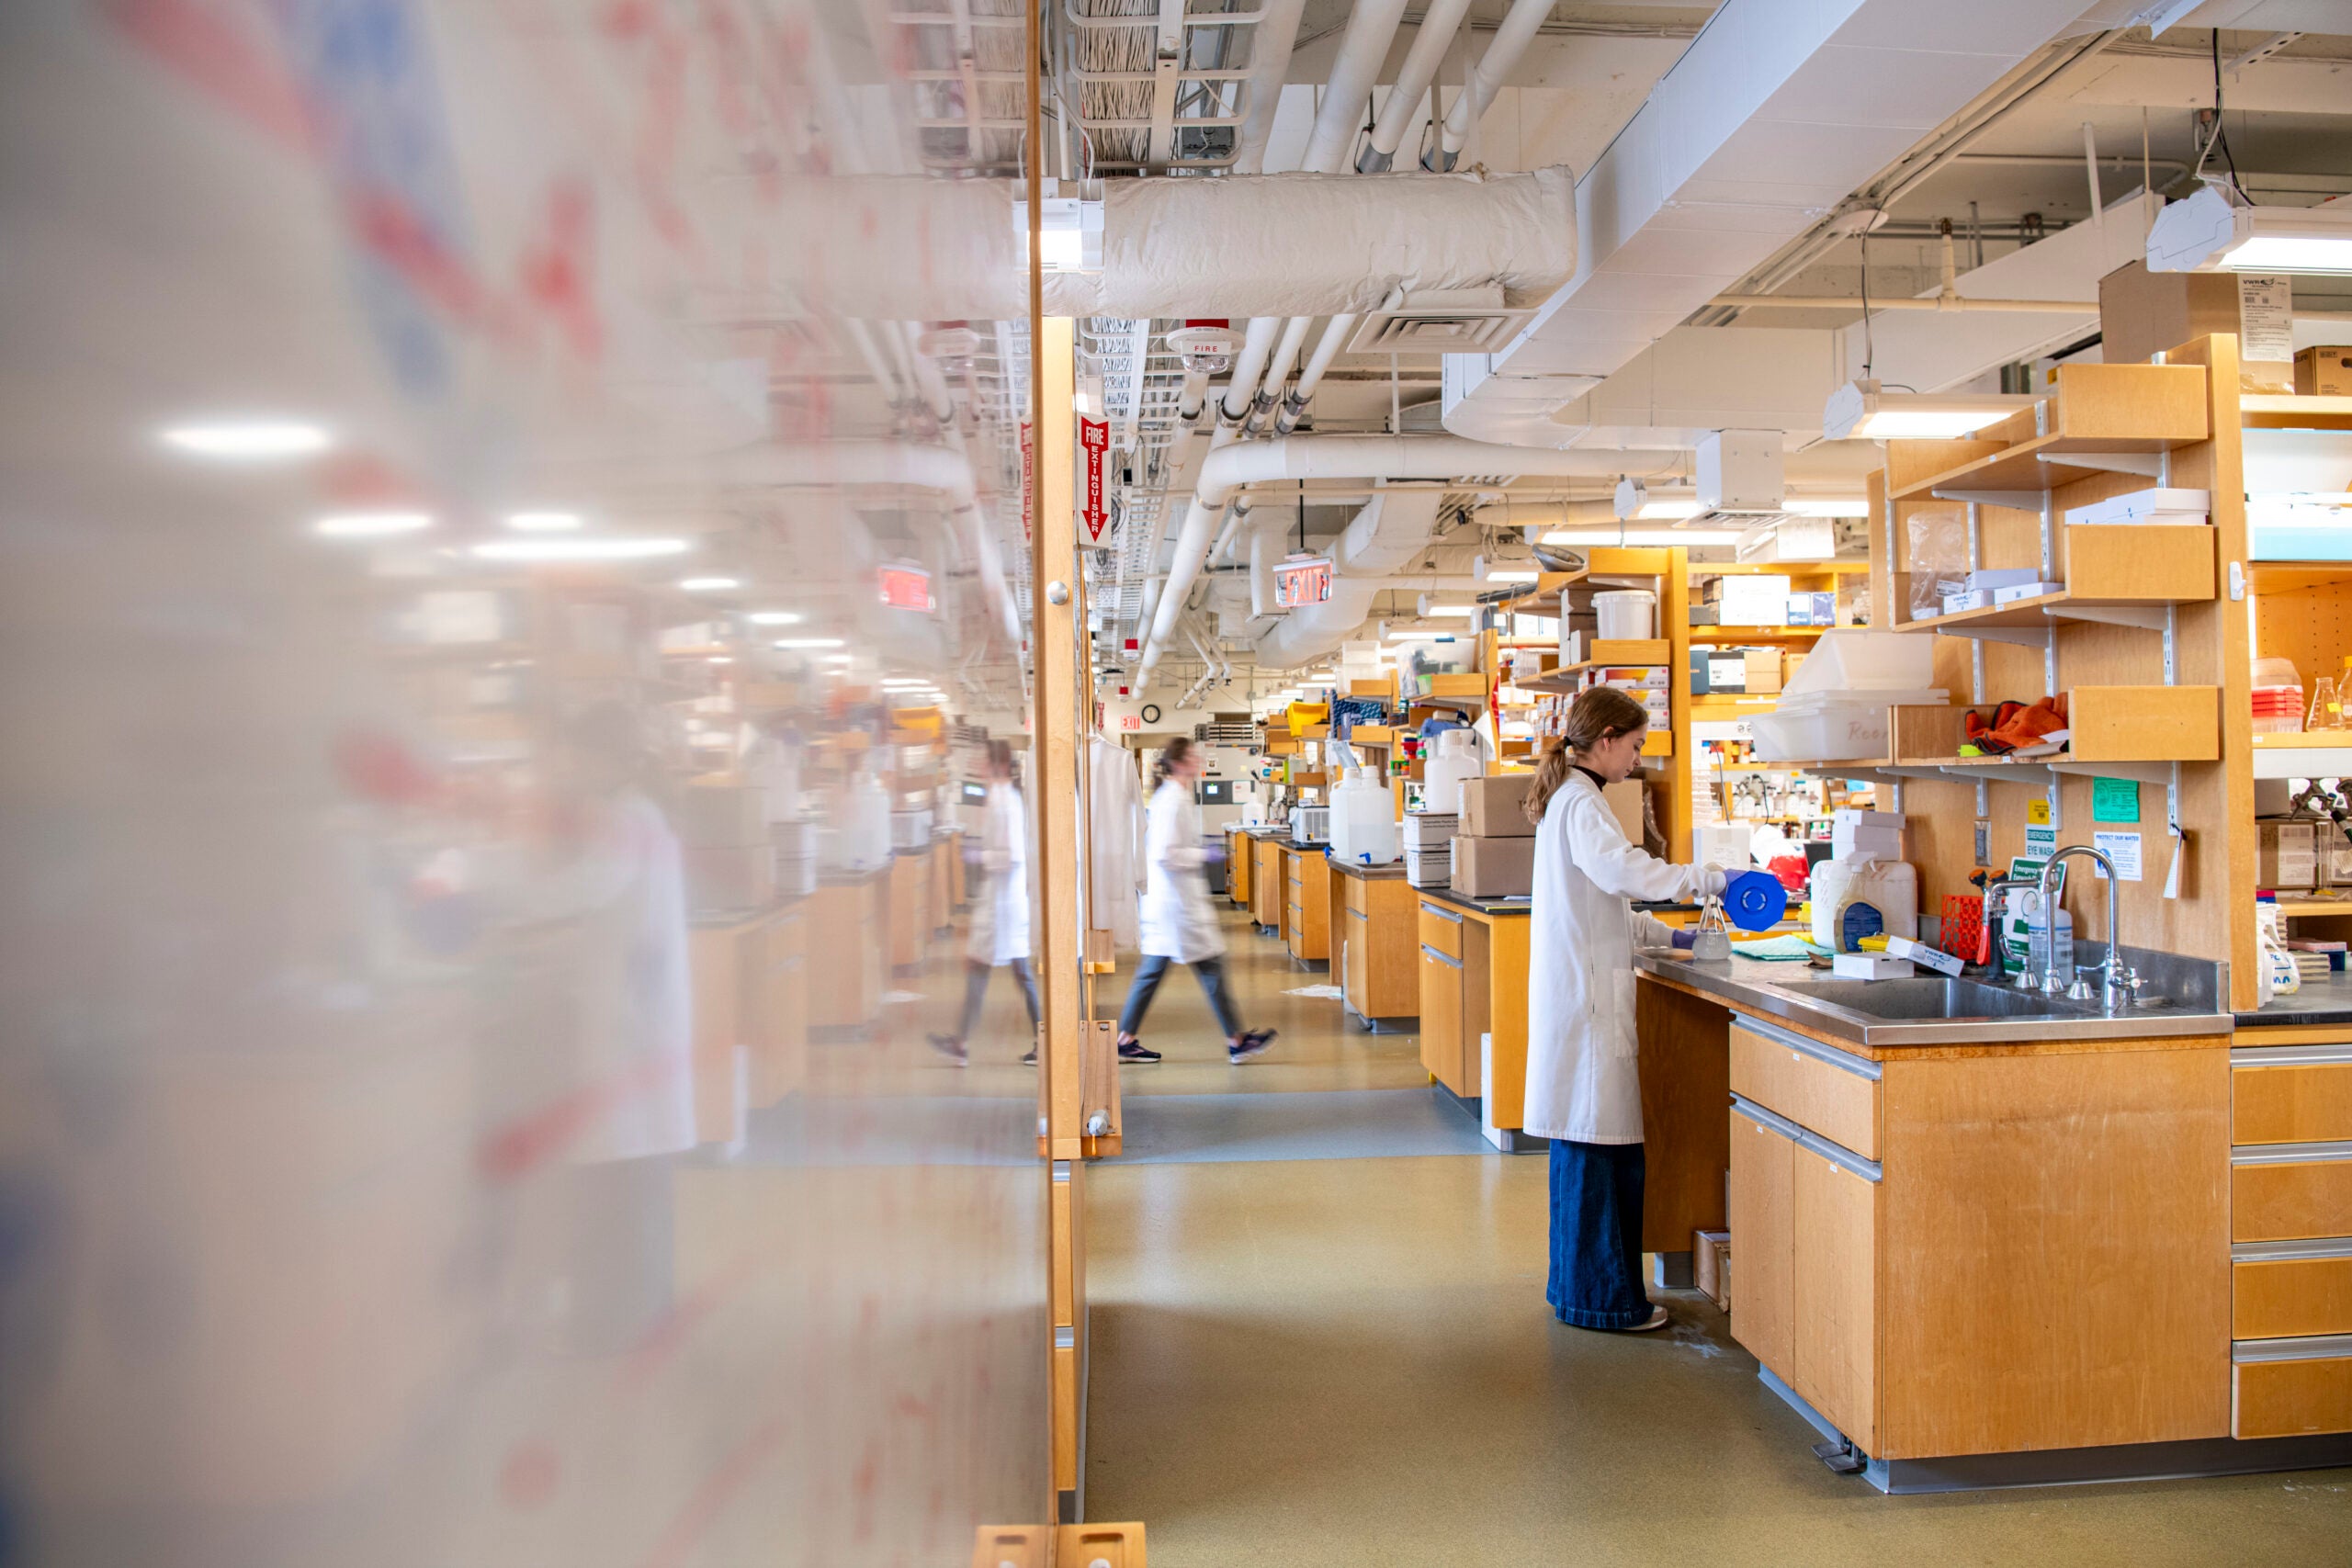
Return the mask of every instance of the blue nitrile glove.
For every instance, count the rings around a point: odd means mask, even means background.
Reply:
[[[1696,927],[1676,928],[1671,934],[1671,944],[1674,949],[1687,951],[1694,947],[1696,933]]]

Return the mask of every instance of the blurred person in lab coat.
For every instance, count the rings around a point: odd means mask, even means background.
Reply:
[[[1590,1329],[1644,1331],[1664,1327],[1668,1314],[1649,1302],[1640,1278],[1645,1161],[1634,1011],[1634,945],[1668,946],[1671,928],[1629,908],[1632,900],[1694,899],[1724,890],[1726,874],[1713,866],[1671,865],[1628,840],[1602,792],[1635,771],[1649,718],[1645,705],[1623,690],[1597,686],[1579,694],[1569,711],[1563,738],[1548,744],[1524,800],[1527,815],[1535,824],[1524,1132],[1551,1138],[1548,1302],[1562,1323]]]
[[[1035,1035],[1041,1018],[1038,990],[1030,960],[1031,936],[1026,848],[1027,823],[1010,745],[1002,740],[989,740],[986,756],[988,784],[979,861],[987,880],[986,896],[977,903],[966,946],[967,983],[961,1018],[954,1034],[931,1034],[931,1045],[959,1066],[968,1065],[968,1038],[977,1025],[993,967],[1010,966],[1021,987],[1032,1026],[1032,1044],[1022,1059],[1024,1066],[1036,1064]]]
[[[1203,754],[1191,739],[1181,737],[1170,740],[1154,765],[1155,786],[1148,807],[1146,841],[1147,884],[1138,927],[1142,959],[1121,1015],[1117,1053],[1121,1062],[1157,1063],[1162,1055],[1144,1047],[1136,1032],[1170,962],[1191,965],[1226,1036],[1228,1060],[1238,1065],[1263,1053],[1275,1036],[1274,1029],[1244,1030],[1230,997],[1221,962],[1225,948],[1202,869],[1208,856],[1194,785],[1204,768]]]

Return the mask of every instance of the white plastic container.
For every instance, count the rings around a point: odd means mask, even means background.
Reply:
[[[1862,858],[1826,860],[1814,867],[1811,883],[1812,940],[1836,953],[1854,953],[1861,937],[1882,934],[1917,939],[1917,876],[1909,863]]]
[[[1596,592],[1592,598],[1598,624],[1596,635],[1600,640],[1648,639],[1656,637],[1656,594],[1647,590],[1616,590]]]
[[[1765,761],[1838,761],[1884,757],[1889,742],[1890,725],[1888,706],[1840,705],[1802,713],[1760,713],[1750,716],[1748,722],[1758,758]]]
[[[890,794],[875,773],[865,770],[833,799],[829,812],[828,870],[861,874],[888,864],[892,852],[892,816]]]
[[[1469,729],[1446,730],[1439,735],[1434,753],[1425,761],[1421,811],[1458,816],[1461,810],[1460,784],[1464,780],[1483,775],[1484,768],[1476,750],[1476,738]]]
[[[1378,865],[1393,863],[1401,854],[1401,838],[1393,812],[1391,792],[1374,777],[1370,768],[1352,770],[1335,791],[1331,803],[1330,852],[1333,858],[1352,864]]]
[[[1871,693],[1871,701],[1895,701],[1876,694],[1910,692],[1934,687],[1932,637],[1860,629],[1837,629],[1821,636],[1785,685],[1781,706],[1789,706],[1788,699],[1812,693],[1842,694]]]

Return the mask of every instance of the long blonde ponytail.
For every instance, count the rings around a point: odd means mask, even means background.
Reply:
[[[1547,739],[1522,806],[1529,821],[1540,824],[1552,796],[1566,783],[1574,761],[1603,741],[1645,728],[1649,721],[1648,710],[1641,702],[1621,688],[1597,685],[1581,693],[1572,704],[1562,736]]]

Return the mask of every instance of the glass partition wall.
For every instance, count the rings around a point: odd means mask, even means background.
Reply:
[[[1030,322],[1016,219],[1001,130],[943,133],[933,29],[865,6],[387,0],[24,0],[0,8],[0,1562],[270,1565],[899,1563],[964,1562],[976,1525],[1049,1517],[1047,1184],[1019,956],[1029,908],[1023,458]]]

